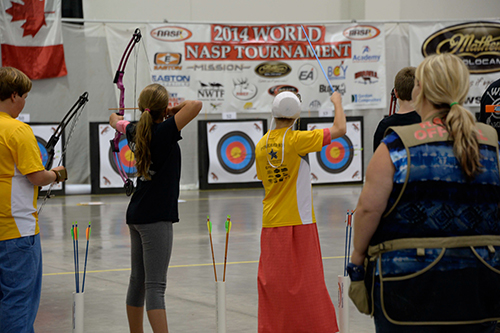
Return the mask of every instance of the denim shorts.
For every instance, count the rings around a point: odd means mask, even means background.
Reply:
[[[5,333],[30,333],[34,332],[33,326],[37,313],[40,300],[42,277],[42,257],[40,239],[39,235],[29,236],[4,241],[0,241],[0,332]]]

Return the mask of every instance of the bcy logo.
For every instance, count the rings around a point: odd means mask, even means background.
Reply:
[[[376,71],[361,71],[355,73],[355,83],[371,84],[375,83],[379,81],[378,75]]]
[[[257,87],[253,84],[248,82],[248,78],[242,78],[237,80],[233,80],[234,86],[233,95],[237,98],[241,100],[249,100],[256,96],[256,95],[258,91]]]
[[[330,66],[328,66],[328,70],[327,73],[328,77],[330,80],[335,79],[345,79],[346,77],[346,71],[348,67],[347,65],[344,65],[344,61],[343,60],[340,64],[340,65],[334,67]]]
[[[306,85],[312,85],[316,80],[318,76],[317,68],[312,65],[308,64],[303,64],[300,68],[298,72],[298,78],[300,82]]]
[[[223,85],[221,83],[213,82],[205,83],[200,81],[200,85],[201,87],[197,92],[199,101],[200,100],[213,101],[219,101],[223,100],[225,92]]]
[[[183,66],[178,66],[181,64],[182,58],[182,54],[178,53],[162,52],[160,52],[155,54],[154,61],[155,66],[154,67],[155,70],[181,70]]]

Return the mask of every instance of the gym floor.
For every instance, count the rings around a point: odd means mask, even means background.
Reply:
[[[263,189],[244,189],[240,190],[181,191],[179,207],[180,223],[174,224],[174,245],[168,273],[166,297],[169,332],[195,333],[216,332],[214,274],[206,218],[208,214],[213,224],[212,233],[218,277],[222,281],[226,234],[225,229],[226,216],[231,215],[232,227],[229,237],[226,273],[226,306],[227,332],[257,332],[257,273],[260,250],[260,239]],[[79,228],[79,271],[83,273],[86,243],[85,230],[90,220],[92,224],[84,293],[84,322],[85,332],[129,332],[125,310],[125,299],[130,271],[130,244],[128,228],[125,223],[125,213],[129,199],[125,194],[113,195],[78,195],[54,197],[48,200],[40,215],[44,273],[41,300],[35,327],[36,333],[71,333],[73,294],[76,288],[75,283],[73,245],[70,232],[72,222],[77,221]],[[338,312],[338,275],[343,274],[346,229],[345,225],[346,211],[354,209],[361,190],[361,185],[344,185],[328,186],[313,186],[313,198],[322,250],[326,283],[335,307]],[[372,318],[360,314],[350,302],[350,333],[375,332]],[[152,332],[145,316],[144,332]],[[80,289],[83,280],[80,274]]]

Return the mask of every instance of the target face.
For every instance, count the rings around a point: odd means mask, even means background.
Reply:
[[[119,163],[129,178],[130,177],[135,177],[136,171],[135,163],[136,163],[134,154],[128,145],[128,141],[124,135],[122,135],[119,144],[119,152],[116,157]],[[115,172],[119,175],[119,170],[116,162],[114,154],[110,146],[109,151],[109,158],[110,164]]]
[[[37,141],[40,152],[40,156],[42,161],[42,163],[45,167],[46,162],[47,164],[48,157],[48,153],[45,147],[47,144],[47,142],[43,139],[37,136],[35,136]],[[49,169],[53,166],[52,165],[50,165],[46,167]]]
[[[217,155],[220,165],[228,172],[234,174],[240,174],[245,172],[251,168],[255,160],[254,150],[255,152],[255,145],[249,136],[243,132],[239,131],[234,131],[226,134],[221,138],[217,146]]]
[[[352,141],[345,135],[332,141],[329,145],[324,147],[321,151],[316,153],[318,162],[322,169],[328,172],[333,174],[340,173],[347,169],[351,163],[354,156],[354,151]]]

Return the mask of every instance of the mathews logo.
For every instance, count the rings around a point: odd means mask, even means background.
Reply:
[[[314,83],[318,76],[317,68],[312,65],[308,64],[305,64],[300,67],[298,74],[298,78],[300,82],[306,85],[310,85]]]
[[[257,87],[253,84],[248,82],[248,78],[241,78],[243,79],[233,80],[234,86],[233,95],[237,98],[241,100],[249,100],[256,96],[256,95],[258,91]]]
[[[270,88],[269,88],[268,92],[270,95],[275,96],[279,93],[285,91],[289,91],[294,93],[297,94],[299,90],[295,87],[290,85],[277,85]]]
[[[472,22],[450,26],[438,31],[426,39],[422,46],[422,53],[424,57],[432,54],[451,53],[460,57],[468,67],[471,74],[500,72],[500,23],[490,22]]]
[[[173,26],[165,26],[163,27],[155,28],[150,33],[152,37],[158,40],[166,42],[174,42],[183,41],[188,39],[192,36],[192,32],[187,29],[181,27]]]
[[[357,25],[359,26],[354,26],[346,29],[343,31],[343,35],[348,38],[352,40],[366,40],[374,38],[380,35],[380,30],[377,28],[373,26],[363,25]]]
[[[333,66],[328,66],[327,72],[329,80],[334,79],[345,79],[346,77],[346,71],[348,67],[347,65],[344,65],[344,61],[343,60],[340,64],[340,65],[332,67]]]
[[[157,70],[181,70],[183,66],[178,66],[181,64],[182,58],[182,54],[178,53],[160,52],[162,53],[156,53],[154,59],[154,65],[155,63],[154,69]]]
[[[201,87],[197,92],[199,101],[200,100],[207,101],[219,101],[223,100],[225,92],[223,85],[219,83],[213,82],[205,83],[200,81],[200,85]]]
[[[342,95],[344,95],[346,91],[346,87],[345,83],[343,83],[339,85],[332,85],[332,86],[334,90],[339,92]],[[319,92],[322,93],[327,93],[331,94],[332,93],[331,89],[329,85],[325,85],[321,84],[319,87]]]
[[[379,79],[376,71],[359,71],[361,72],[356,72],[354,76],[356,84],[357,83],[370,84],[378,82]]]
[[[152,75],[152,79],[153,83],[158,83],[164,86],[189,86],[190,84],[190,76],[182,75]]]
[[[277,78],[282,77],[287,75],[292,71],[291,67],[287,64],[283,62],[266,62],[258,65],[255,69],[255,73],[260,76],[266,78]]]

